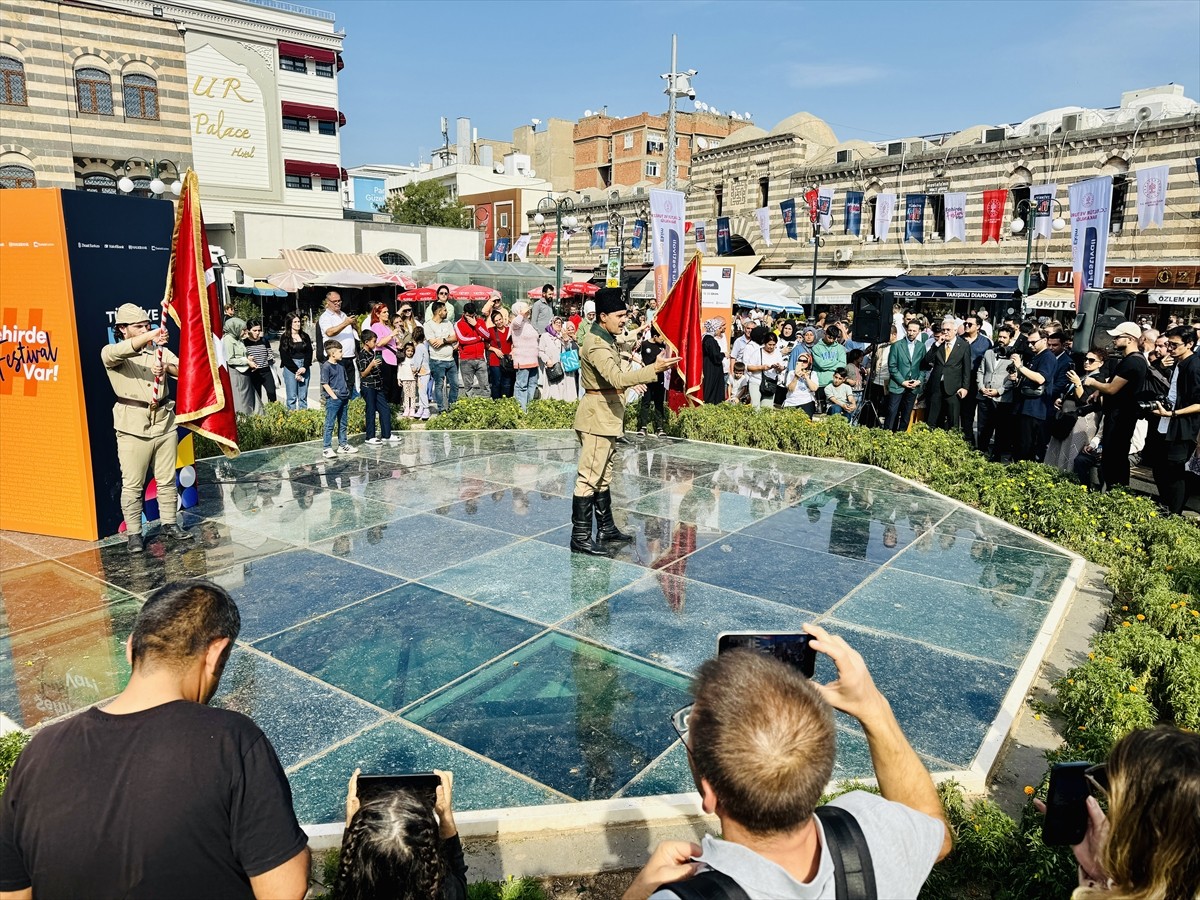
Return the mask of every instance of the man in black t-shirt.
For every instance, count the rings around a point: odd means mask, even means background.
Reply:
[[[1097,389],[1103,396],[1103,413],[1104,417],[1101,470],[1106,486],[1110,488],[1118,485],[1128,487],[1130,479],[1129,452],[1139,412],[1137,402],[1148,373],[1148,361],[1139,351],[1140,328],[1134,322],[1124,322],[1106,333],[1113,338],[1114,349],[1121,357],[1110,381],[1102,382],[1090,377],[1083,382],[1085,389]]]
[[[38,733],[17,760],[0,803],[0,892],[40,900],[105,896],[129,898],[302,898],[306,892],[310,860],[306,836],[296,823],[288,781],[269,741],[250,719],[238,713],[208,707],[241,625],[234,601],[221,587],[203,580],[169,584],[151,596],[139,613],[126,647],[133,671],[127,688],[102,710],[94,707]]]

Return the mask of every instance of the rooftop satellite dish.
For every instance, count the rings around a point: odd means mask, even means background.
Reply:
[[[710,112],[710,105],[705,102],[701,104],[701,109],[706,112]]]
[[[504,166],[500,163],[496,163],[494,166],[494,171],[498,174],[504,174]]]
[[[592,110],[590,109],[586,109],[584,113],[585,118],[586,117],[590,117],[594,114]]]
[[[543,122],[538,118],[532,118],[531,123],[535,128]]]
[[[750,112],[746,112],[743,114],[743,118],[748,120],[752,119],[752,115]]]
[[[694,109],[698,110],[702,109],[703,105],[699,100],[693,102],[694,108]]]
[[[536,178],[536,171],[532,168],[527,171],[527,177],[532,178]]]
[[[698,147],[702,150],[708,148],[708,141],[703,137],[697,137],[696,142]]]

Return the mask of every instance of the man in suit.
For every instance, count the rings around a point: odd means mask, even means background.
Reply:
[[[944,320],[939,326],[933,342],[921,363],[921,368],[930,370],[930,376],[926,384],[925,393],[927,422],[930,427],[955,428],[959,426],[961,400],[967,396],[971,378],[972,362],[970,349],[965,341],[957,338],[954,320]]]
[[[888,382],[889,402],[885,429],[895,432],[903,425],[906,431],[921,381],[921,365],[926,352],[924,343],[920,339],[920,324],[914,318],[905,325],[905,337],[892,344],[888,356]]]

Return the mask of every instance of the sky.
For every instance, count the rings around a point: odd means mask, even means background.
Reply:
[[[341,133],[343,165],[422,163],[441,142],[439,116],[454,118],[468,116],[481,137],[510,141],[515,127],[554,117],[575,120],[605,105],[614,117],[666,111],[661,74],[670,71],[671,34],[678,34],[678,70],[696,69],[697,98],[724,112],[752,113],[755,124],[768,130],[793,112],[808,111],[829,123],[839,139],[878,141],[1019,121],[1053,107],[1117,107],[1122,91],[1171,83],[1184,84],[1186,96],[1200,100],[1200,0],[1003,0],[780,2],[697,0],[586,0],[475,2],[464,0],[303,0],[333,13],[346,36],[338,102],[349,123]]]

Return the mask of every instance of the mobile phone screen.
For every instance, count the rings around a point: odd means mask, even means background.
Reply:
[[[1092,765],[1088,762],[1073,762],[1054,765],[1051,770],[1043,829],[1043,843],[1049,846],[1073,845],[1082,842],[1086,834],[1088,822],[1086,804],[1089,788],[1083,772]]]
[[[815,670],[816,651],[810,646],[813,637],[806,633],[761,633],[738,632],[734,633],[723,633],[718,636],[718,655],[736,648],[745,648],[773,657],[797,669],[807,678],[812,678]]]
[[[436,799],[436,789],[441,783],[438,775],[430,772],[398,775],[360,774],[357,780],[357,796],[361,803],[389,794],[402,791],[413,794],[432,807]]]

